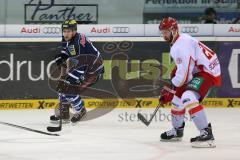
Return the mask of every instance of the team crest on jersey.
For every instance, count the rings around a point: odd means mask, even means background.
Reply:
[[[75,46],[73,45],[69,45],[68,48],[70,55],[75,56],[73,55],[77,55],[76,54]]]

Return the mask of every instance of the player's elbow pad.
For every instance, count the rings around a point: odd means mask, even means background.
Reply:
[[[175,77],[171,79],[173,80],[171,80],[173,85],[176,87],[180,87],[185,83],[185,79],[179,76],[175,76]]]

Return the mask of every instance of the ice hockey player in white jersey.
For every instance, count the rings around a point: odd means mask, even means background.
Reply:
[[[165,132],[161,134],[161,141],[175,141],[179,140],[183,137],[183,133],[185,124],[184,120],[185,114],[185,110],[187,109],[196,127],[200,132],[199,136],[195,137],[190,140],[192,147],[215,147],[211,124],[208,121],[205,113],[204,108],[200,103],[204,98],[211,87],[221,85],[221,73],[219,61],[216,54],[210,49],[206,45],[187,34],[179,34],[177,21],[173,18],[169,17],[163,19],[159,25],[159,29],[165,41],[166,41],[171,45],[170,54],[175,63],[175,67],[172,72],[171,77],[171,84],[163,87],[160,93],[160,103],[165,104],[171,101],[172,105],[171,113],[172,115],[172,124],[173,128],[169,131]]]

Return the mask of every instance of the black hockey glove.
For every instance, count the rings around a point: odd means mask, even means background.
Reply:
[[[61,53],[56,55],[54,61],[55,59],[56,64],[59,66],[63,65],[65,62],[69,57],[68,55]]]

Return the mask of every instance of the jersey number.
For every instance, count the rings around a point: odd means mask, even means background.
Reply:
[[[210,60],[213,56],[214,54],[215,56],[215,52],[210,49],[202,43],[200,42],[198,43],[199,47],[203,50],[202,51],[206,57]]]

